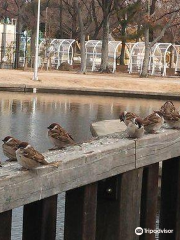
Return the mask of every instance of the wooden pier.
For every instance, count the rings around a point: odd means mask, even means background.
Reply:
[[[68,148],[62,151],[57,151],[46,153],[45,155],[48,161],[62,161],[58,168],[47,166],[31,171],[20,171],[20,166],[16,163],[6,163],[0,171],[0,240],[11,240],[11,232],[12,210],[17,207],[24,206],[23,217],[23,240],[55,240],[56,233],[57,199],[57,194],[66,192],[65,215],[65,225],[64,240],[155,240],[155,234],[143,234],[139,236],[135,234],[135,228],[140,227],[155,230],[157,211],[158,189],[158,178],[159,162],[163,161],[162,168],[161,194],[160,209],[160,229],[169,229],[173,230],[173,234],[160,234],[160,240],[180,240],[180,131],[174,130],[163,129],[161,133],[145,135],[142,139],[136,140],[131,140],[126,138],[125,133],[118,134],[118,133],[94,139],[90,142]]]

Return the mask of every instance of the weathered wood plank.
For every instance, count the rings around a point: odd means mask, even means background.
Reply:
[[[157,164],[154,164],[144,168],[143,173],[143,178],[141,204],[141,224],[140,224],[142,228],[152,229],[156,229],[157,206],[158,194],[158,177],[159,167],[159,163],[155,163]],[[155,235],[154,233],[152,234],[144,234],[140,236],[140,240],[153,240],[155,239]]]
[[[173,230],[173,233],[160,234],[160,240],[179,240],[180,238],[180,158],[174,158],[163,162],[162,175],[161,199],[160,220],[160,229]]]
[[[140,226],[140,211],[141,197],[140,199],[141,194],[142,180],[143,169],[138,169],[136,170],[130,171],[117,176],[117,197],[111,199],[110,197],[105,197],[102,193],[101,189],[99,189],[100,195],[98,193],[98,200],[97,223],[97,235],[96,240],[110,240],[133,239],[133,240],[140,239],[135,234],[135,228]],[[114,182],[114,178],[111,180]],[[99,186],[102,187],[102,185]]]
[[[141,197],[142,184],[143,168],[127,172],[122,174],[122,179],[121,177],[120,185],[121,189],[120,194],[119,209],[120,207],[119,216],[119,227],[118,240],[125,239],[129,239],[138,240],[139,238],[140,237],[135,234],[135,229],[140,226],[140,212],[141,200],[140,195]]]
[[[57,195],[56,195],[45,199],[28,204],[24,206],[23,223],[23,240],[55,240],[56,238],[56,228],[57,208]]]
[[[12,210],[8,211],[7,211],[0,214],[0,240],[11,240],[11,233],[12,217]]]
[[[61,165],[57,168],[46,166],[33,171],[19,171],[19,165],[16,163],[9,163],[0,170],[0,212],[1,212],[39,200],[72,189],[98,181],[102,179],[122,173],[131,170],[135,168],[135,145],[134,141],[126,139],[122,139],[122,135],[117,134],[100,139],[94,140],[88,143],[84,143],[78,146],[70,147],[62,151],[56,151],[47,153],[46,158],[49,162],[62,160]]]
[[[142,139],[136,140],[126,139],[124,133],[117,133],[93,140],[93,141],[74,146],[61,151],[50,152],[45,154],[46,158],[49,162],[54,161],[62,161],[58,168],[47,166],[31,171],[24,172],[19,170],[19,165],[16,163],[7,163],[4,167],[0,169],[0,212],[7,211],[16,207],[20,206],[72,189],[79,187],[132,170],[139,167],[165,160],[171,157],[180,156],[180,150],[179,146],[180,136],[180,131],[174,130],[163,130],[162,133],[145,135]]]
[[[96,232],[96,220],[97,198],[97,183],[93,183],[83,187],[71,190],[67,192],[66,193],[65,215],[65,230],[64,239],[67,240],[95,240]]]
[[[97,215],[97,229],[96,240],[112,240],[117,239],[118,231],[119,202],[118,195],[119,197],[121,175],[118,175],[99,182],[98,185],[98,194]]]
[[[142,139],[138,139],[136,142],[136,168],[140,167],[145,166],[165,160],[175,157],[176,157],[180,156],[180,147],[179,149],[180,141],[180,131],[176,130],[168,129],[163,129],[157,134],[151,134],[145,135]]]

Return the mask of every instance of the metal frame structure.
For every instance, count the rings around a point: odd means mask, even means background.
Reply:
[[[75,39],[51,39],[49,43],[49,47],[46,49],[45,56],[47,58],[49,57],[52,52],[53,55],[52,60],[52,64],[56,66],[57,70],[63,62],[68,62],[71,66],[73,63],[73,56],[74,52],[73,48],[73,44],[75,41]],[[41,50],[41,49],[47,40],[45,39],[43,39],[40,44],[39,47],[40,52]]]
[[[167,66],[167,55],[168,51],[171,47],[174,49],[176,57],[175,66],[175,72],[179,71],[177,69],[179,68],[180,71],[180,46],[177,45],[177,46],[170,43],[156,43],[151,50],[150,56],[149,67],[149,73],[152,75],[159,75],[166,76]],[[145,50],[145,43],[143,42],[138,42],[133,45],[130,55],[129,69],[129,73],[141,73]]]
[[[156,43],[152,51],[151,57],[152,67],[151,75],[159,75],[166,76],[167,64],[167,56],[168,50],[172,47],[174,50],[176,56],[176,60],[175,67],[176,65],[177,66],[178,53],[176,48],[175,45],[174,45],[170,43]],[[175,72],[176,70],[176,66],[175,68]]]
[[[86,53],[86,65],[88,69],[88,66],[91,70],[92,71],[98,70],[97,69],[99,65],[100,67],[101,61],[101,55],[102,45],[102,41],[98,40],[90,40],[85,43]]]
[[[86,50],[86,65],[88,69],[88,67],[92,70],[90,71],[95,71],[99,69],[101,64],[102,46],[102,41],[98,40],[90,40],[85,43]],[[116,70],[116,65],[117,51],[122,42],[118,41],[109,41],[109,54],[108,52],[109,67],[112,68],[112,69],[113,74]]]
[[[118,49],[121,45],[123,43],[120,41],[109,41],[108,47],[109,45],[109,50],[108,57],[109,67],[112,67],[112,72],[114,73],[116,70],[116,61],[117,57]]]
[[[145,43],[143,42],[138,42],[134,44],[131,49],[130,54],[129,69],[129,73],[140,73],[142,69],[142,65],[144,57],[145,45]]]
[[[180,45],[176,45],[174,46],[176,49],[177,57],[175,69],[175,74],[179,74],[180,72]]]
[[[73,46],[72,46],[75,41],[75,39],[53,39],[51,42],[51,46],[54,46],[55,58],[55,62],[57,70],[62,63],[63,62],[68,62],[71,66],[73,62],[73,55],[74,51],[73,50]]]

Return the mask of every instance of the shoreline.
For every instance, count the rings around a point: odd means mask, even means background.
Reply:
[[[179,100],[180,98],[180,93],[173,93],[153,92],[135,91],[119,90],[103,89],[105,90],[90,88],[71,88],[67,88],[63,87],[59,88],[50,87],[52,88],[46,87],[39,87],[31,85],[31,86],[24,84],[14,84],[12,85],[0,84],[0,91],[3,92],[22,92],[27,93],[25,92],[32,93],[50,93],[61,94],[82,95],[101,96],[122,97],[139,98],[143,98],[148,99],[146,98],[155,99],[170,99]]]

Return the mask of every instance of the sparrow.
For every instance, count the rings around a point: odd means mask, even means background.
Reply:
[[[163,115],[174,113],[180,114],[179,113],[175,107],[172,101],[166,101],[163,106],[162,105],[160,111],[161,111]]]
[[[6,137],[2,140],[3,142],[2,148],[3,150],[4,155],[11,161],[17,160],[16,157],[16,151],[18,147],[18,146],[21,142],[20,140],[13,138],[15,137],[8,136]]]
[[[174,113],[164,114],[163,115],[164,117],[166,122],[170,128],[179,129],[180,129],[180,114],[178,113],[172,112]]]
[[[144,134],[145,129],[144,131],[143,120],[140,118],[134,118],[134,120],[133,118],[129,124],[128,124],[127,128],[127,132],[129,136],[129,137],[134,138],[141,138]]]
[[[59,162],[54,162],[50,163],[46,161],[43,155],[36,150],[27,142],[22,142],[18,145],[18,149],[16,151],[16,157],[19,164],[25,169],[29,170],[45,165],[50,165],[58,167]]]
[[[127,127],[128,125],[134,118],[136,118],[140,117],[135,114],[130,112],[125,111],[121,113],[120,112],[119,118],[121,123],[123,121],[124,122]]]
[[[143,123],[145,131],[149,133],[155,133],[161,128],[164,123],[164,121],[163,114],[159,111],[155,111],[155,112],[151,114],[145,118],[143,119]]]
[[[48,128],[48,136],[50,140],[56,148],[61,149],[69,145],[71,145],[75,143],[74,140],[71,135],[66,132],[60,125],[56,123],[52,123]]]

